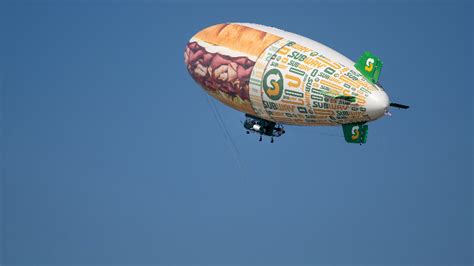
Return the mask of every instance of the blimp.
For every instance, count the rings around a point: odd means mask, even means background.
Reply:
[[[318,42],[299,35],[268,26],[248,23],[224,23],[205,28],[193,36],[185,46],[184,61],[188,72],[197,84],[208,94],[227,106],[245,114],[243,125],[247,133],[257,133],[261,142],[263,136],[269,136],[272,143],[274,137],[279,137],[286,133],[283,125],[312,126],[342,126],[345,142],[359,144],[366,143],[368,132],[368,123],[390,114],[389,107],[408,109],[407,105],[391,103],[386,92],[380,83],[379,78],[383,64],[380,58],[370,52],[366,51],[354,62],[338,52]]]

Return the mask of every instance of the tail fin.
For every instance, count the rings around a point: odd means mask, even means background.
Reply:
[[[357,63],[355,64],[355,68],[360,71],[362,75],[366,77],[369,81],[373,83],[377,83],[379,78],[383,63],[378,57],[367,51],[359,58],[359,59]]]
[[[351,143],[366,143],[367,138],[368,134],[368,125],[367,125],[363,122],[361,123],[356,123],[346,124],[342,125],[343,129],[343,131],[346,142]]]

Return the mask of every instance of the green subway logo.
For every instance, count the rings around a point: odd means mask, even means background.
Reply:
[[[281,73],[278,69],[272,69],[268,71],[264,74],[263,81],[263,88],[266,95],[272,100],[276,101],[280,99],[283,93],[284,85],[283,75]]]

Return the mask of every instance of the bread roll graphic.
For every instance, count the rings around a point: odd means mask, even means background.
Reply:
[[[249,98],[249,80],[256,60],[261,53],[270,45],[281,38],[269,33],[238,24],[219,24],[207,28],[198,33],[191,39],[186,48],[185,53],[185,63],[189,72],[196,81],[210,94],[222,102],[240,111],[250,114],[255,114]]]
[[[196,34],[193,38],[199,39],[210,44],[221,46],[234,50],[255,58],[259,56],[268,46],[282,38],[269,33],[238,24],[219,24],[207,28]]]

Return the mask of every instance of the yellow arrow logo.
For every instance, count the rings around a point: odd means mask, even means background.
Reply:
[[[366,62],[365,70],[368,72],[372,72],[373,68],[373,63],[375,62],[373,58],[368,58]]]
[[[273,87],[273,88],[267,90],[267,94],[270,96],[276,96],[280,93],[280,89],[281,89],[278,83],[279,82],[273,81],[271,81],[271,83]]]
[[[354,126],[352,129],[352,134],[351,138],[352,140],[356,140],[358,139],[360,135],[359,128],[358,126]]]

